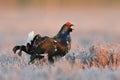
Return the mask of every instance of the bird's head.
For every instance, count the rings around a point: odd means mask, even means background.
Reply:
[[[74,26],[72,23],[68,22],[66,22],[63,26],[62,28],[63,30],[68,32],[72,32],[73,28],[72,30],[72,26]]]
[[[55,39],[59,42],[61,42],[63,44],[67,44],[67,42],[68,40],[70,44],[71,41],[70,34],[71,31],[72,33],[73,28],[72,30],[72,26],[75,26],[69,22],[66,22],[62,27],[58,33],[54,38]]]
[[[63,38],[61,39],[65,38],[65,41],[68,36],[69,36],[70,32],[72,32],[73,28],[72,30],[72,26],[75,26],[69,22],[66,22],[62,27],[58,33],[54,38]]]

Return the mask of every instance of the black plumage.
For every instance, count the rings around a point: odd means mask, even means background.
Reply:
[[[68,22],[64,24],[61,29],[56,36],[55,36],[51,38],[47,36],[43,37],[41,37],[38,33],[29,44],[28,42],[26,46],[25,45],[19,46],[15,46],[13,49],[13,50],[15,54],[17,50],[21,50],[18,52],[19,57],[20,56],[22,55],[22,51],[26,52],[27,54],[31,55],[30,59],[30,63],[34,63],[34,60],[38,58],[39,59],[45,58],[44,57],[46,54],[48,58],[48,60],[49,62],[54,63],[54,61],[53,57],[57,58],[58,57],[62,57],[66,55],[69,51],[71,47],[71,42],[70,31],[71,33],[73,29],[70,27],[74,25],[69,22]]]

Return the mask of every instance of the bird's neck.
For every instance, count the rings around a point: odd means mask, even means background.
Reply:
[[[55,39],[59,42],[64,45],[66,45],[71,42],[70,32],[62,30],[53,38]]]

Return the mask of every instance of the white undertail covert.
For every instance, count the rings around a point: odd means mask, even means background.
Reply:
[[[27,43],[28,43],[32,42],[30,41],[33,40],[34,36],[34,31],[32,31],[28,34]]]

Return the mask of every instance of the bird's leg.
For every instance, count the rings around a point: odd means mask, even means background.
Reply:
[[[42,56],[34,54],[35,55],[31,55],[30,60],[28,63],[28,64],[32,63],[33,64],[35,59],[37,59],[41,60],[41,59],[45,57],[43,56]]]
[[[36,57],[34,56],[36,55],[31,55],[30,60],[28,63],[29,64],[33,63],[31,64],[33,64]]]
[[[48,60],[51,65],[52,63],[53,65],[54,61],[53,57],[48,57]]]
[[[29,64],[33,63],[32,64],[36,61],[33,60],[35,60],[37,56],[35,55],[31,55],[30,60],[28,63]]]
[[[26,52],[27,54],[28,52],[26,46],[22,45],[23,46],[16,46],[13,48],[13,52],[16,53],[17,50],[21,50],[18,52],[19,57],[20,56],[22,55],[22,51]]]

